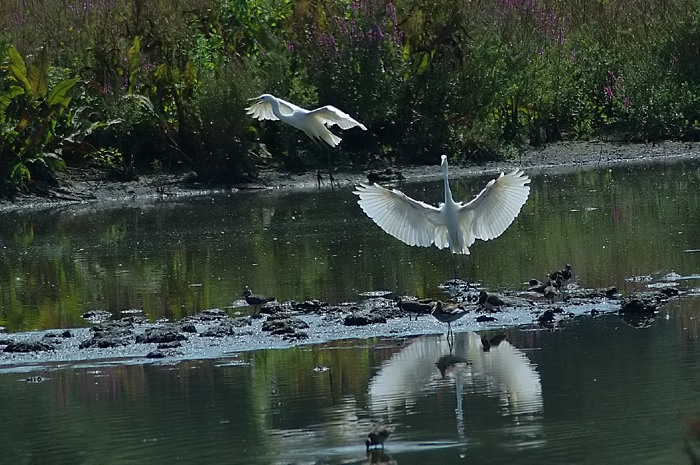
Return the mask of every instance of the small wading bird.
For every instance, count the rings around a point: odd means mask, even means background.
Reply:
[[[563,286],[571,280],[573,276],[572,269],[571,265],[566,264],[564,268],[560,270],[555,271],[549,275],[550,280],[555,281],[559,280]]]
[[[342,139],[331,132],[328,127],[336,125],[345,130],[355,127],[366,130],[365,126],[344,112],[333,106],[328,105],[311,110],[305,109],[270,94],[264,94],[248,100],[256,102],[245,109],[247,114],[258,120],[279,120],[304,132],[308,137],[317,142],[322,141],[332,147],[338,146]],[[328,155],[330,180],[332,186],[334,180],[330,171],[330,155]],[[323,182],[319,171],[317,177],[319,185]]]
[[[243,295],[247,304],[254,307],[256,310],[256,315],[260,310],[260,306],[266,303],[274,301],[276,299],[273,297],[265,297],[255,294],[254,295],[250,289],[247,286],[243,294]]]
[[[375,425],[369,433],[365,442],[367,452],[372,448],[376,448],[380,446],[383,450],[385,441],[394,430],[393,426],[383,425]]]
[[[430,314],[433,309],[433,303],[428,301],[409,300],[405,300],[401,297],[397,297],[395,301],[398,307],[409,315],[409,322],[412,318],[412,314],[416,314],[415,315],[417,321],[419,315],[424,314]]]
[[[489,294],[485,291],[482,290],[479,295],[478,302],[481,307],[487,310],[492,311],[498,311],[500,307],[505,305],[505,302],[501,298],[494,294]]]
[[[447,157],[442,154],[441,163],[443,169],[445,201],[437,207],[412,199],[396,189],[389,190],[377,184],[370,185],[360,184],[353,192],[360,197],[358,202],[363,211],[383,230],[408,245],[428,247],[434,244],[439,249],[448,248],[452,252],[455,277],[458,273],[454,254],[469,254],[469,248],[476,239],[487,240],[499,237],[509,226],[520,212],[529,195],[530,187],[525,185],[531,181],[519,168],[507,174],[502,173],[497,179],[491,180],[481,192],[470,203],[455,202],[449,186]]]
[[[467,314],[467,310],[462,308],[457,304],[445,304],[438,300],[434,305],[432,315],[440,322],[448,324],[448,338],[452,334],[451,323],[461,318]]]

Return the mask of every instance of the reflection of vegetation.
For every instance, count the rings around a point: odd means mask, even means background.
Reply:
[[[4,460],[13,463],[23,463],[29,454],[38,463],[56,462],[56,451],[60,451],[61,458],[73,462],[94,463],[108,456],[111,462],[129,462],[136,454],[139,464],[151,457],[158,463],[175,455],[187,463],[214,463],[210,456],[220,457],[223,451],[235,450],[236,457],[275,453],[288,456],[289,452],[274,434],[279,431],[293,431],[301,426],[339,423],[345,432],[349,424],[333,420],[347,399],[354,399],[353,415],[366,406],[366,387],[373,370],[396,350],[395,346],[371,349],[378,339],[359,342],[335,342],[326,346],[251,352],[216,361],[187,361],[172,365],[112,365],[108,363],[85,369],[66,368],[43,374],[51,379],[40,385],[20,383],[14,375],[0,375],[0,398],[18,400],[3,406],[4,415],[13,419],[13,427],[0,437],[0,446],[7,447]],[[319,365],[331,368],[326,372],[315,373],[313,368]],[[330,430],[328,441],[345,441],[347,437],[335,438]],[[193,444],[192,436],[201,436]]]
[[[0,323],[13,330],[78,326],[84,324],[80,316],[85,311],[98,308],[116,313],[133,308],[142,309],[148,318],[178,318],[205,308],[231,306],[246,285],[282,300],[319,298],[333,303],[357,298],[358,291],[386,290],[426,297],[441,295],[436,286],[451,276],[450,255],[434,248],[409,248],[385,234],[363,216],[349,190],[302,193],[260,193],[107,210],[79,206],[73,211],[16,213],[5,215],[0,223]],[[680,274],[697,272],[699,255],[683,252],[698,247],[693,241],[697,223],[693,186],[699,182],[697,162],[683,162],[670,165],[623,167],[600,171],[578,171],[564,175],[534,178],[530,200],[512,226],[497,240],[476,244],[466,262],[466,277],[493,287],[517,288],[529,277],[539,277],[569,262],[585,286],[615,285],[625,290],[625,277],[674,270]],[[405,185],[401,188],[409,194],[424,188],[421,198],[440,199],[441,182]],[[485,180],[465,179],[454,182],[455,197],[470,198]]]

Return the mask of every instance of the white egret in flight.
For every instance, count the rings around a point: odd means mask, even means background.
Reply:
[[[521,170],[516,169],[508,174],[503,173],[496,179],[491,180],[481,192],[470,203],[455,202],[449,186],[447,157],[442,154],[441,161],[443,171],[445,201],[437,207],[413,199],[396,189],[389,190],[377,184],[360,184],[353,193],[360,197],[358,202],[363,211],[383,230],[408,245],[428,247],[434,245],[440,249],[449,248],[453,254],[469,254],[469,248],[477,239],[488,240],[499,237],[510,225],[520,212],[529,195],[530,187],[526,185],[531,181]]]
[[[323,141],[333,148],[343,140],[330,131],[329,127],[336,125],[345,130],[355,127],[366,130],[365,126],[344,112],[333,106],[328,105],[312,110],[308,110],[269,94],[264,94],[249,100],[256,102],[246,108],[246,113],[261,121],[266,120],[280,120],[302,131],[314,141]],[[333,178],[331,173],[331,186],[333,183]],[[329,172],[330,170],[330,155],[329,157]]]

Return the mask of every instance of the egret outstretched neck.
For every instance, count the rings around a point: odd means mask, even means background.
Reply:
[[[443,170],[444,180],[445,206],[449,203],[454,203],[449,185],[448,176],[448,166],[447,159],[446,155],[442,155],[441,159],[441,163]]]

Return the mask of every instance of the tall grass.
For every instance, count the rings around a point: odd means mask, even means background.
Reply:
[[[253,175],[260,164],[276,163],[290,169],[313,167],[320,162],[318,149],[296,131],[281,124],[252,122],[242,111],[247,98],[267,91],[306,106],[334,104],[363,121],[370,131],[351,133],[336,151],[340,162],[359,166],[379,156],[403,162],[431,162],[442,152],[466,161],[500,156],[524,145],[538,145],[561,139],[586,139],[603,136],[623,140],[650,140],[697,137],[700,120],[700,0],[615,0],[584,2],[577,0],[473,0],[468,2],[413,0],[181,0],[7,0],[0,5],[0,46],[8,63],[11,46],[30,64],[43,53],[48,55],[50,88],[76,76],[69,107],[56,117],[51,130],[52,144],[37,146],[61,157],[71,165],[105,162],[105,152],[116,170],[129,177],[155,166],[168,169],[187,168],[209,178]],[[36,168],[12,151],[22,120],[14,78],[7,64],[0,71],[1,101],[12,103],[0,106],[0,167],[6,193],[33,184]],[[9,173],[19,164],[24,177],[9,179]],[[38,109],[42,97],[34,95]]]

